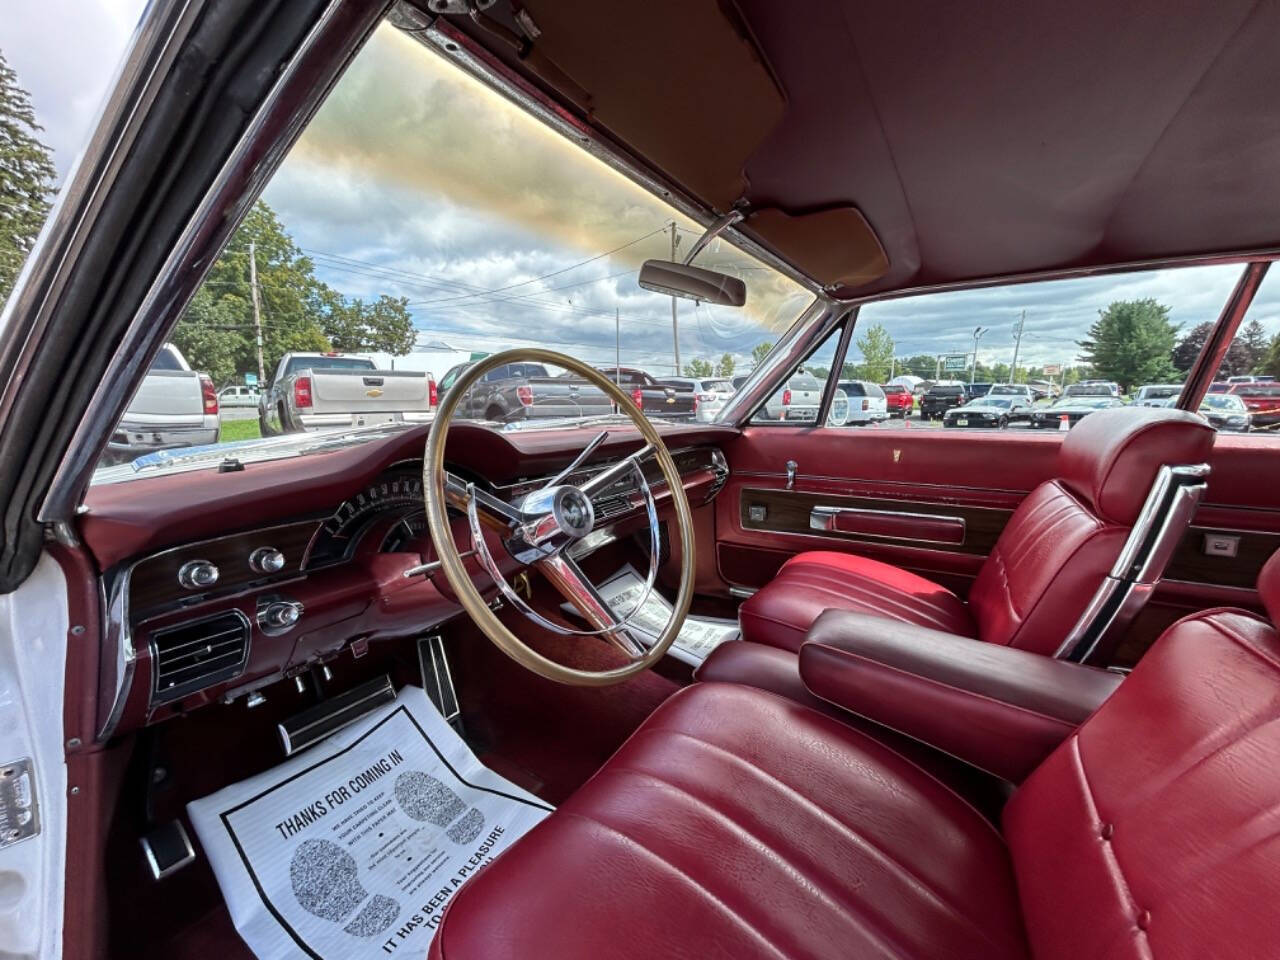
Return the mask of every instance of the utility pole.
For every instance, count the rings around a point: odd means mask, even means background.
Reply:
[[[258,370],[258,384],[260,390],[265,383],[265,374],[263,354],[263,341],[256,264],[256,244],[251,242],[249,246],[251,285],[251,292],[256,338],[256,346]]]
[[[1009,383],[1014,383],[1016,379],[1016,373],[1020,348],[1020,344],[1023,334],[1025,322],[1025,308],[1021,313],[1019,321],[1015,325],[1015,351],[1013,357],[1013,361],[1010,372]]]
[[[675,365],[675,375],[679,376],[681,372],[677,309],[677,297],[671,296],[671,308]],[[675,262],[678,243],[677,228],[674,219],[671,223],[671,261]]]
[[[615,385],[620,384],[620,313],[619,308],[615,308]]]
[[[987,329],[980,326],[975,328],[973,334],[974,346],[972,360],[970,386],[975,382],[976,370],[978,359],[977,350],[978,352],[978,342],[981,336],[987,332]]]

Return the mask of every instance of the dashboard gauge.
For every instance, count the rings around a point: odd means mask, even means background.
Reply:
[[[399,552],[413,549],[413,545],[422,541],[427,535],[427,527],[424,509],[420,508],[415,511],[406,514],[400,518],[386,535],[381,545],[381,552]]]
[[[421,535],[424,528],[422,481],[420,472],[409,468],[389,471],[368,487],[341,503],[317,533],[308,552],[306,566],[312,568],[342,561],[349,557],[362,536],[376,520],[402,514],[402,522],[396,524],[388,539],[398,534],[402,543]]]

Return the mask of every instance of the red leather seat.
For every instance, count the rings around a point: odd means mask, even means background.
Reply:
[[[1217,609],[1175,624],[1118,690],[1029,776],[1005,808],[1003,837],[940,783],[875,741],[814,711],[764,691],[726,684],[698,684],[666,702],[573,798],[454,894],[430,950],[436,960],[531,958],[993,958],[1034,956],[1039,960],[1233,957],[1242,960],[1275,958],[1280,949],[1280,635],[1264,620],[1239,611]],[[1258,587],[1273,619],[1280,617],[1280,557],[1266,567]]]
[[[1010,519],[970,590],[968,604],[932,581],[884,563],[857,556],[831,552],[805,552],[789,560],[771,583],[742,604],[740,611],[743,639],[796,651],[813,621],[826,609],[842,609],[878,615],[989,642],[1051,655],[1074,625],[1117,558],[1162,465],[1200,463],[1208,459],[1215,432],[1200,418],[1177,409],[1127,409],[1099,411],[1082,420],[1062,442],[1055,478],[1040,485],[1026,497]]]

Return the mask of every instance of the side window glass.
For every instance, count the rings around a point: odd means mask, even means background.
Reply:
[[[818,413],[826,383],[831,376],[843,327],[836,327],[818,347],[768,398],[752,418],[752,422],[789,426],[814,426],[817,422]],[[838,418],[838,411],[833,410],[833,417]]]

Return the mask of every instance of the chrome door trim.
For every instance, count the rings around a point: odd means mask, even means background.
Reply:
[[[910,543],[923,543],[953,546],[962,546],[968,530],[965,519],[958,516],[828,505],[818,505],[811,508],[809,524],[811,530],[833,533],[857,538],[870,537],[881,539],[899,540]],[[836,517],[843,514],[857,516],[878,516],[937,522],[955,523],[959,526],[961,540],[957,541],[947,540],[938,540],[915,536],[835,530],[834,524]]]

